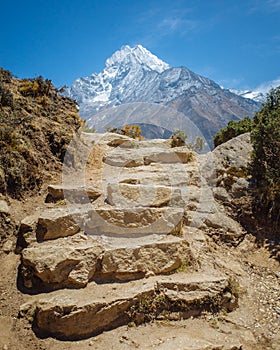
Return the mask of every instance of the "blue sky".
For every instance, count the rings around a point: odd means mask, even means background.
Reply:
[[[115,51],[125,44],[132,46],[141,44],[172,66],[185,66],[197,73],[210,78],[224,86],[241,89],[258,87],[263,84],[280,84],[280,0],[124,0],[33,0],[17,1],[9,0],[1,3],[0,40],[0,66],[10,70],[18,77],[34,77],[40,75],[53,80],[56,86],[69,85],[79,77],[103,70],[105,60]]]

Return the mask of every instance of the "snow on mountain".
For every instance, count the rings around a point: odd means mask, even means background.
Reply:
[[[236,94],[244,98],[251,99],[258,102],[264,102],[266,98],[266,92],[257,90],[256,91],[248,90],[244,90],[230,89],[228,90],[235,94]]]
[[[128,86],[132,86],[135,78],[140,81],[146,71],[161,73],[170,67],[169,65],[158,58],[140,45],[133,48],[126,45],[122,49],[115,52],[111,57],[106,60],[105,69],[99,74],[94,73],[89,77],[77,79],[73,84],[70,90],[71,97],[75,98],[79,104],[90,104],[98,110],[100,106],[112,99],[114,99],[116,104],[120,103],[119,98],[124,92]],[[122,82],[119,87],[116,86],[121,82]],[[114,90],[112,95],[111,97],[112,90]]]
[[[196,125],[205,136],[206,140],[211,144],[214,134],[230,120],[238,120],[246,116],[253,116],[260,106],[258,102],[241,96],[229,90],[224,89],[211,80],[194,73],[185,67],[171,67],[139,44],[134,47],[124,46],[110,57],[106,61],[104,70],[98,74],[94,73],[89,77],[77,79],[71,87],[69,95],[79,103],[81,117],[85,118],[92,127],[97,127],[98,131],[102,131],[108,125],[120,127],[122,123],[134,123],[135,114],[133,111],[137,103],[137,122],[144,120],[161,127],[168,128],[168,123],[178,129],[187,123],[182,122],[182,115]],[[165,113],[165,125],[159,125],[163,120],[159,112],[162,106],[171,108],[171,113]],[[121,109],[119,114],[116,108],[125,104],[132,109],[129,113],[129,108]],[[154,104],[159,107],[158,112],[154,111]],[[121,116],[125,112],[125,119]],[[115,125],[111,124],[113,120]]]

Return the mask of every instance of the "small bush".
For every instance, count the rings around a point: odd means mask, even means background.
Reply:
[[[9,90],[5,88],[1,82],[0,83],[0,106],[5,107],[9,107],[13,108],[14,106],[13,95]]]
[[[40,76],[34,79],[27,79],[23,80],[20,89],[20,91],[23,96],[27,96],[36,97],[45,95],[47,96],[54,92],[54,88],[52,82],[48,79],[45,80]]]
[[[180,147],[185,145],[185,140],[186,142],[187,137],[186,133],[182,130],[175,130],[171,137],[171,147]]]
[[[245,118],[239,121],[230,121],[226,127],[221,129],[214,137],[214,147],[216,147],[221,144],[224,143],[233,138],[244,133],[249,132],[251,131],[253,126],[253,122],[249,117],[245,117]]]
[[[139,140],[143,140],[144,138],[142,135],[142,131],[140,125],[126,125],[121,128],[112,127],[108,126],[106,127],[106,131],[123,135]]]

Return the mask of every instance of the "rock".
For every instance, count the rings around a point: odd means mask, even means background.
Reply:
[[[210,227],[210,235],[211,233],[211,229],[214,229],[213,233],[218,235],[219,239],[223,240],[222,241],[234,244],[238,244],[243,237],[244,237],[245,233],[243,229],[240,224],[225,214],[220,212],[219,213],[213,214],[209,214],[205,219],[204,223],[209,229]]]
[[[132,144],[134,141],[133,139],[129,137],[124,135],[120,135],[114,134],[112,132],[111,137],[108,138],[108,136],[106,137],[106,141],[109,140],[109,141],[107,144],[108,146],[113,147],[121,147],[128,148],[133,147]],[[105,137],[104,140],[105,142]]]
[[[109,184],[107,187],[107,191],[108,195],[107,199],[109,204],[114,206],[123,207],[152,207],[175,206],[179,206],[184,207],[184,202],[182,198],[180,189],[164,186],[138,185],[134,185],[122,183],[120,184]]]
[[[38,219],[40,215],[39,211],[37,214],[35,214],[25,217],[21,222],[20,226],[20,230],[23,232],[27,232],[35,230],[37,225]]]
[[[245,178],[236,178],[236,180],[233,184],[231,188],[231,194],[233,198],[239,198],[246,195],[248,191],[249,185],[249,180]]]
[[[37,212],[37,213],[26,217],[22,220],[20,224],[20,228],[18,233],[18,237],[16,247],[16,253],[20,253],[22,249],[27,247],[31,244],[35,242],[36,242],[36,229],[38,221],[39,215],[40,217],[40,212]]]
[[[169,139],[152,139],[150,140],[143,140],[139,142],[139,148],[161,148],[166,149],[171,148],[171,140]]]
[[[14,248],[14,244],[12,240],[10,239],[8,239],[3,245],[2,250],[7,254],[11,253],[12,251],[13,253]]]
[[[182,208],[169,207],[157,208],[141,208],[143,207],[132,208],[98,207],[97,209],[88,209],[88,216],[85,223],[85,233],[94,234],[98,235],[102,234],[115,235],[123,235],[129,237],[140,235],[155,234],[167,234],[172,233],[180,234],[180,230],[176,232],[178,227],[182,224],[182,222],[184,211]]]
[[[21,268],[25,286],[28,288],[36,287],[41,289],[49,287],[53,288],[74,287],[84,287],[94,276],[97,266],[99,258],[104,249],[101,244],[92,238],[81,234],[74,236],[41,243],[36,243],[22,251]]]
[[[61,184],[63,185],[49,185],[48,188],[48,195],[46,201],[48,202],[52,201],[56,201],[64,199],[64,198],[70,201],[70,202],[83,203],[90,201],[96,200],[101,194],[100,190],[97,189],[92,187],[84,187],[80,186],[78,187],[72,186],[66,185],[68,186]]]
[[[36,232],[37,236],[37,240],[40,241],[59,238],[68,236],[73,235],[78,232],[83,224],[83,218],[84,214],[83,209],[78,209],[69,211],[67,208],[52,208],[41,213],[39,217]]]
[[[10,208],[8,204],[5,200],[0,200],[0,214],[4,214],[9,215],[10,213]]]
[[[231,201],[230,200],[230,196],[226,189],[222,187],[217,187],[213,188],[213,191],[215,199],[216,199],[223,202],[223,203]]]
[[[208,182],[214,185],[223,187],[229,191],[234,183],[240,178],[246,179],[248,175],[247,167],[248,167],[252,150],[252,146],[250,142],[250,133],[245,133],[234,138],[220,145],[214,149],[214,151],[205,155],[203,167],[203,172],[206,176]],[[242,185],[248,186],[244,182]]]
[[[131,279],[147,277],[147,275],[164,274],[171,272],[182,266],[187,266],[191,264],[193,259],[187,241],[175,237],[171,238],[151,244],[144,245],[139,247],[113,249],[105,251],[101,263],[100,278],[107,279],[127,280]]]
[[[221,309],[227,307],[223,302],[223,296],[226,292],[229,281],[224,277],[209,277],[202,274],[183,274],[164,277],[149,277],[144,285],[141,280],[128,282],[125,289],[122,283],[90,285],[80,290],[69,290],[66,296],[65,291],[57,291],[38,297],[34,300],[21,306],[20,313],[24,318],[33,319],[33,327],[39,336],[51,336],[63,340],[76,340],[90,337],[99,333],[131,322],[142,323],[150,319],[163,318],[167,319],[172,318],[172,310],[177,310],[175,318],[188,318],[195,315],[199,315],[210,308]],[[146,319],[143,313],[143,304],[146,308]]]

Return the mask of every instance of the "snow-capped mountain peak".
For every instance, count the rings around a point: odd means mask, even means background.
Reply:
[[[260,104],[248,98],[241,97],[221,87],[213,81],[194,73],[185,67],[171,67],[166,63],[140,45],[133,47],[126,45],[112,55],[106,62],[104,69],[99,73],[94,73],[88,77],[77,79],[73,84],[68,94],[80,104],[80,115],[88,121],[92,127],[102,131],[106,125],[119,126],[129,123],[135,123],[135,115],[138,122],[157,125],[165,120],[166,124],[161,126],[170,131],[183,128],[187,120],[194,122],[204,135],[208,143],[212,144],[213,136],[218,130],[226,125],[229,120],[238,120],[245,116],[252,116],[258,109]],[[167,115],[164,120],[162,108],[170,108],[172,113]],[[174,116],[177,112],[182,115]]]
[[[114,67],[124,65],[129,66],[140,65],[148,70],[154,70],[160,73],[171,67],[166,63],[153,54],[141,45],[138,45],[132,48],[126,44],[119,50],[114,53],[111,57],[106,60],[105,66],[105,70],[109,70]]]

